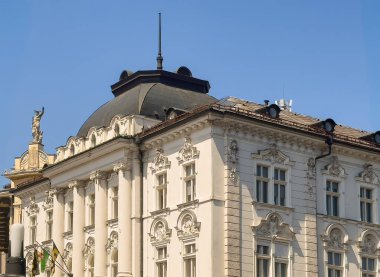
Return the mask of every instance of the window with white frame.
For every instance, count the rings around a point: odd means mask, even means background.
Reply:
[[[342,253],[333,251],[328,251],[327,253],[328,257],[327,264],[328,277],[343,277],[343,270]]]
[[[326,209],[327,215],[338,216],[339,216],[339,196],[340,198],[339,183],[335,181],[326,180]]]
[[[35,216],[31,216],[30,219],[30,224],[29,228],[30,232],[30,244],[35,244],[36,242],[37,226],[37,217]]]
[[[88,197],[88,225],[94,225],[95,223],[95,194],[90,194]]]
[[[196,199],[196,178],[195,167],[195,163],[191,163],[191,164],[184,165],[184,173],[185,193],[185,201],[187,202],[192,201]]]
[[[268,184],[270,180],[269,177],[269,166],[257,165],[256,168],[256,198],[258,202],[268,203]]]
[[[156,188],[157,198],[157,208],[158,210],[163,209],[167,207],[167,174],[166,172],[158,175],[157,176],[157,184]]]
[[[113,219],[117,219],[118,217],[118,187],[113,187],[112,190],[112,217]]]
[[[285,206],[286,204],[286,170],[278,168],[274,168],[274,204],[276,205]]]
[[[184,277],[196,277],[196,244],[194,243],[184,244],[184,252],[183,256],[184,266]]]
[[[72,232],[73,230],[73,203],[71,200],[67,205],[67,212],[66,210],[67,218],[67,230],[68,232]]]
[[[373,196],[373,190],[365,187],[360,187],[360,209],[361,221],[370,222],[372,222],[372,214]]]
[[[371,257],[362,256],[362,262],[361,266],[362,272],[362,277],[375,277],[376,275],[375,262],[375,258]]]
[[[260,243],[258,243],[256,247],[256,277],[269,277],[270,257],[270,249],[268,245],[264,245]]]
[[[47,210],[46,215],[46,240],[51,240],[52,238],[52,234],[53,218],[53,210]]]
[[[167,246],[161,246],[156,248],[156,267],[157,277],[167,277]]]
[[[276,243],[275,246],[275,277],[287,277],[288,275],[288,269],[289,251],[289,246],[288,244],[284,244]]]

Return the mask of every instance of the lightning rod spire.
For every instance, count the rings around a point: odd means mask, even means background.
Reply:
[[[158,48],[157,65],[157,70],[162,70],[163,68],[163,64],[162,66],[163,60],[163,58],[161,54],[161,11],[159,14],[159,43]]]

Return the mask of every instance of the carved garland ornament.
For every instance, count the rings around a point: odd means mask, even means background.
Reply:
[[[111,251],[112,250],[116,248],[117,250],[118,246],[118,233],[114,231],[112,231],[109,238],[108,239],[106,246],[107,253],[109,254]]]
[[[170,168],[171,163],[168,158],[163,153],[163,149],[157,149],[156,151],[156,155],[153,160],[152,165],[150,168],[153,174],[158,171],[162,171],[161,170]]]
[[[35,201],[35,197],[29,197],[30,201],[29,206],[28,206],[26,211],[28,215],[29,216],[37,214],[39,212],[39,208],[37,203]]]
[[[338,249],[343,249],[344,247],[343,233],[338,228],[334,228],[330,233],[327,243],[327,245],[329,248]]]
[[[45,192],[46,196],[44,203],[42,205],[45,211],[46,210],[53,209],[54,197],[55,190],[49,190]]]
[[[183,147],[180,149],[178,158],[177,159],[179,163],[180,164],[189,160],[194,159],[199,157],[200,151],[198,151],[196,147],[192,145],[192,143],[190,137],[185,137],[185,141]]]
[[[166,220],[162,218],[158,218],[152,223],[150,232],[148,235],[150,236],[150,240],[152,244],[165,243],[169,241],[171,234],[171,229],[169,229]]]

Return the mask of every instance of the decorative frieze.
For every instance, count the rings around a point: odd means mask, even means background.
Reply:
[[[192,145],[191,138],[187,136],[187,137],[184,138],[185,140],[183,147],[180,150],[177,159],[179,163],[180,164],[187,161],[198,158],[200,153],[200,152],[196,147]]]

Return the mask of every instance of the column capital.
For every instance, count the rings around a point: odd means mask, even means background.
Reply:
[[[129,163],[126,161],[121,161],[114,164],[113,170],[118,173],[119,171],[123,171],[130,170],[130,163]]]
[[[80,188],[85,186],[85,182],[81,180],[73,180],[69,182],[68,187],[69,189],[76,188]]]
[[[90,180],[92,181],[105,180],[107,178],[107,174],[103,171],[99,170],[94,170],[96,171],[91,172],[90,176]]]
[[[51,195],[56,196],[61,195],[59,194],[64,194],[66,192],[67,188],[63,188],[59,187],[57,188],[51,189],[50,191]]]

